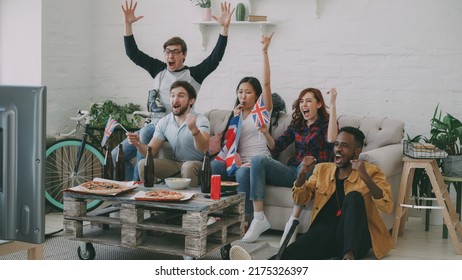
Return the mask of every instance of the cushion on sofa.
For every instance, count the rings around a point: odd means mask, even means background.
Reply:
[[[366,135],[366,142],[363,150],[364,152],[388,145],[400,143],[404,136],[404,124],[402,121],[385,117],[364,116],[342,115],[338,119],[339,127],[350,126],[360,129]]]

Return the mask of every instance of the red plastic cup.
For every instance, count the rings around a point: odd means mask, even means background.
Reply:
[[[217,200],[221,199],[221,175],[211,175],[211,199],[216,200]]]

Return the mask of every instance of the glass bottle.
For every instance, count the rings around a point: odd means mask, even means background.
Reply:
[[[149,188],[154,186],[154,159],[152,153],[152,148],[150,147],[148,147],[147,153],[145,158],[144,171],[144,186]]]
[[[124,159],[123,148],[122,144],[119,144],[118,151],[118,155],[116,161],[116,172],[115,176],[117,181],[124,181],[125,179],[125,170]]]
[[[211,178],[212,172],[210,162],[210,156],[208,150],[204,155],[202,167],[200,172],[200,176],[199,178],[201,186],[201,192],[204,193],[210,193],[210,188]]]
[[[110,146],[107,146],[104,165],[104,175],[103,173],[104,178],[113,180],[114,175],[114,167],[112,155],[112,150]]]

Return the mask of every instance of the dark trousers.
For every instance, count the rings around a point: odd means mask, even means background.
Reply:
[[[297,259],[302,260],[318,260],[335,258],[342,259],[344,255],[347,251],[352,250],[356,259],[361,259],[365,257],[371,248],[371,242],[364,201],[360,192],[350,192],[345,197],[342,208],[342,214],[339,219],[327,222],[315,220],[307,232],[302,235],[294,242],[287,247],[282,256],[282,259],[286,259],[293,260]]]

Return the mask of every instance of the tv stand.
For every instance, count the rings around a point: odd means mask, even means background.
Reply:
[[[30,260],[43,260],[44,254],[44,244],[35,244],[17,241],[6,241],[6,243],[2,243],[2,241],[0,241],[0,255],[5,255],[13,253],[20,251],[27,250],[27,259]]]

